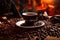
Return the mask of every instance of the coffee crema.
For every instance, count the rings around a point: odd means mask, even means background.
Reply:
[[[23,18],[26,20],[36,20],[38,14],[34,12],[24,12],[26,13],[22,13]]]

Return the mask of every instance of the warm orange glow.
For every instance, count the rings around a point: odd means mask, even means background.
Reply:
[[[33,0],[33,6],[35,7],[37,4],[35,0]]]
[[[54,0],[42,0],[40,2],[41,5],[40,6],[37,6],[36,0],[28,0],[28,4],[30,4],[30,5],[25,5],[25,6],[27,9],[32,9],[33,6],[36,10],[43,10],[46,9],[47,7],[54,8],[53,2],[54,3]],[[19,10],[20,9],[20,6],[15,7]],[[18,5],[20,3],[20,0],[17,0]],[[32,1],[33,3],[31,4],[31,1]],[[31,5],[32,5],[32,6]]]
[[[49,7],[48,11],[49,11],[48,15],[51,16],[55,14],[55,5],[54,4],[55,0],[43,0],[42,4],[43,2],[43,4],[47,4],[47,7]]]
[[[53,7],[55,7],[54,4],[55,0],[41,0],[41,4],[47,5],[47,7],[55,8]]]
[[[54,2],[54,0],[41,0],[41,3],[48,4],[53,4]]]
[[[54,8],[55,7],[54,4],[54,0],[41,0],[41,4],[43,4],[47,6],[47,7]]]
[[[30,10],[34,8],[35,10],[33,11],[37,12],[39,10],[44,10],[48,7],[49,7],[48,11],[49,9],[49,15],[53,15],[55,6],[54,4],[55,0],[41,0],[40,3],[42,5],[37,5],[39,4],[35,1],[37,0],[28,0],[28,3],[23,5],[22,6],[28,10]],[[16,6],[17,10],[20,10],[20,6],[18,5]],[[17,0],[17,3],[20,4],[20,0]],[[32,1],[32,3],[30,2]]]
[[[46,6],[37,6],[36,8],[37,12],[39,10],[44,10],[48,7]]]
[[[53,5],[47,5],[51,8],[55,8],[55,6]]]

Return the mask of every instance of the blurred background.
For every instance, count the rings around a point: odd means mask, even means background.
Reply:
[[[20,9],[24,9],[22,10],[26,9],[26,11],[29,10],[35,11],[36,12],[40,10],[46,10],[48,13],[48,15],[54,15],[59,14],[60,16],[60,0],[23,0],[25,1],[21,0],[15,0],[17,10],[19,11],[23,11]],[[23,8],[20,7],[23,6]],[[22,5],[21,6],[21,4],[22,4]]]

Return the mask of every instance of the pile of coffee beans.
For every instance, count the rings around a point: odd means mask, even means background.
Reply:
[[[44,38],[46,38],[49,35],[49,36],[60,37],[60,23],[53,24],[49,21],[48,22],[46,20],[43,20],[48,23],[45,23],[45,26],[42,27],[39,27],[40,28],[24,29],[24,28],[19,28],[19,27],[17,27],[15,24],[17,21],[19,21],[19,19],[15,18],[14,19],[9,19],[9,20],[7,20],[8,22],[0,21],[0,37],[2,37],[2,39],[5,39],[5,36],[6,38],[16,38],[19,39],[19,38],[28,38],[28,40],[32,38],[35,38],[37,36],[36,40],[38,39],[39,40],[41,39],[41,40],[44,40]],[[0,38],[1,39],[1,38]]]

